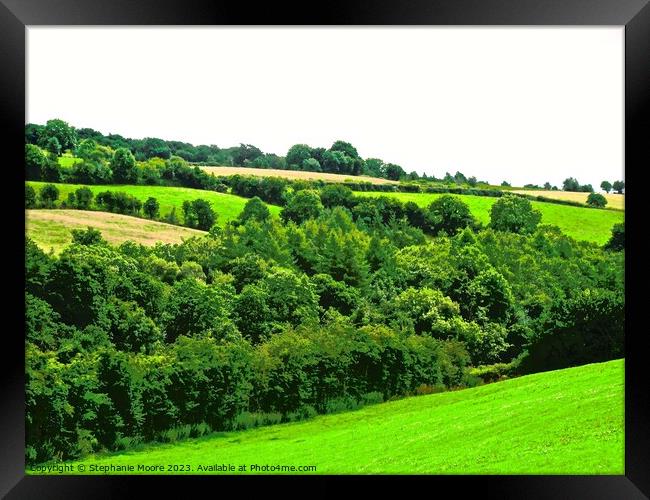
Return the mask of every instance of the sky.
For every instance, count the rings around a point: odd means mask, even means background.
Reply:
[[[350,141],[364,158],[377,158],[400,165],[406,170],[440,177],[458,171],[498,185],[505,179],[514,185],[551,183],[560,186],[569,175],[598,189],[602,180],[624,179],[624,27],[287,27],[206,27],[202,28],[36,27],[27,29],[27,90],[26,123],[42,123],[58,117],[79,128],[85,127],[133,138],[151,137],[227,147],[241,143],[254,144],[265,152],[285,155],[291,145],[301,143],[328,148],[336,140]]]

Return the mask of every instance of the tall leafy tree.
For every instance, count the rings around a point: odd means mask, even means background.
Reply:
[[[394,164],[390,163],[385,165],[385,177],[390,180],[398,181],[401,177],[405,175],[405,172],[401,166]]]
[[[255,196],[246,203],[241,213],[239,214],[238,219],[240,222],[245,223],[250,220],[254,220],[260,222],[265,222],[271,217],[270,212],[267,206],[259,197]]]
[[[153,197],[149,197],[143,204],[143,210],[146,216],[151,219],[155,219],[159,216],[160,212],[160,207],[159,203],[157,199]]]
[[[212,208],[209,202],[203,199],[197,199],[190,202],[189,200],[184,201],[182,206],[184,215],[184,222],[186,226],[206,231],[210,230],[217,220],[217,215]]]
[[[137,182],[137,176],[136,161],[131,151],[125,148],[118,148],[115,152],[110,164],[113,175],[114,182],[118,184],[129,184]]]
[[[46,145],[51,138],[55,138],[58,142],[62,151],[69,150],[67,149],[74,150],[78,141],[76,130],[66,122],[60,119],[53,119],[47,121],[45,126],[40,136],[40,144],[47,149]]]
[[[61,145],[57,137],[52,136],[48,138],[45,142],[44,147],[47,151],[57,156],[61,155],[61,149],[62,151]]]
[[[468,205],[462,201],[459,197],[450,195],[443,195],[432,202],[429,206],[426,213],[426,223],[432,232],[436,234],[443,231],[449,235],[453,235],[468,226],[474,223],[474,218],[471,214]]]
[[[162,139],[156,138],[145,138],[136,149],[136,152],[141,153],[144,157],[146,159],[154,157],[158,157],[164,159],[169,159],[171,156],[171,151],[168,145]]]
[[[25,144],[25,162],[26,176],[27,180],[41,180],[42,176],[42,170],[46,167],[48,159],[42,152],[40,148],[32,144]]]
[[[569,191],[576,192],[580,191],[580,185],[576,178],[570,177],[563,181],[563,190],[565,191]]]
[[[293,221],[297,223],[301,223],[308,219],[317,217],[323,212],[323,205],[317,191],[313,190],[301,190],[291,195],[286,205],[282,210],[280,214],[284,221]]]
[[[240,144],[233,152],[233,156],[232,156],[234,165],[242,166],[246,166],[257,158],[263,156],[262,151],[258,148],[252,145],[248,144]]]
[[[507,195],[500,198],[493,205],[490,212],[491,225],[494,229],[504,231],[509,231],[522,234],[532,233],[535,229],[540,221],[542,216],[540,211],[533,208],[531,202],[527,199],[517,196]]]
[[[286,155],[286,163],[289,168],[294,170],[298,170],[302,166],[304,161],[311,158],[311,149],[308,145],[304,144],[298,144],[291,146]]]
[[[25,140],[26,144],[31,144],[35,145],[40,142],[40,138],[42,134],[44,129],[44,125],[32,124],[30,123],[25,126]]]

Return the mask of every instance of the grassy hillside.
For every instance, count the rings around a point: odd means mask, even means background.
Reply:
[[[568,235],[578,240],[591,241],[601,245],[607,242],[611,234],[611,229],[614,224],[624,220],[624,211],[601,210],[533,201],[532,205],[542,213],[542,223],[555,225],[559,227]],[[454,195],[459,197],[469,206],[472,213],[477,219],[486,224],[490,222],[490,209],[499,198],[468,195]],[[435,193],[394,193],[372,192],[356,192],[355,195],[372,197],[389,196],[397,198],[403,202],[412,201],[422,207],[426,207],[435,199],[443,195]]]
[[[118,244],[128,240],[147,245],[153,245],[157,242],[170,243],[180,243],[182,239],[195,235],[206,234],[202,231],[148,220],[129,216],[104,212],[75,210],[38,210],[26,210],[26,234],[30,237],[45,251],[53,249],[55,253],[59,252],[72,241],[71,229],[85,229],[90,226],[101,231],[102,235],[109,243]]]
[[[581,202],[586,204],[589,193],[545,190],[531,190],[515,189],[511,192],[526,194],[536,196],[543,196],[548,198]],[[624,195],[612,193],[611,194],[601,193],[608,200],[607,208],[612,208],[622,210],[624,209]]]
[[[88,474],[92,465],[132,465],[136,465],[187,464],[192,474],[200,474],[199,465],[227,464],[246,465],[250,474],[250,464],[289,465],[299,466],[316,465],[316,474],[529,474],[624,474],[624,360],[608,362],[531,375],[466,390],[409,398],[368,407],[358,411],[317,417],[309,421],[271,426],[245,431],[223,433],[173,444],[148,446],[136,451],[93,457],[72,464],[75,472],[81,463]]]
[[[299,171],[275,169],[262,169],[258,168],[209,166],[210,167],[199,167],[208,173],[212,173],[217,176],[221,175],[225,176],[236,175],[248,175],[266,177],[281,177],[294,180],[299,179],[323,180],[342,183],[348,180],[356,182],[369,182],[373,184],[398,184],[398,182],[385,179],[367,176],[359,176],[303,171]]]
[[[182,220],[182,203],[187,200],[191,201],[200,198],[207,200],[218,215],[217,223],[222,224],[237,217],[246,203],[248,199],[234,195],[203,190],[179,187],[148,186],[130,185],[90,185],[88,186],[96,196],[101,191],[122,191],[138,198],[143,202],[149,197],[156,197],[159,203],[161,216],[166,216],[175,206],[177,215]],[[64,201],[70,193],[83,186],[76,184],[56,184],[60,192],[59,199]],[[46,182],[26,182],[35,188],[38,192]],[[272,214],[279,214],[280,207],[269,205],[269,209]]]

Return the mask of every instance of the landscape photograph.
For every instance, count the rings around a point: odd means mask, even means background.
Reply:
[[[620,475],[625,473],[625,220],[623,27],[484,28],[268,27],[31,27],[27,29],[25,160],[25,466],[26,475],[276,475]]]

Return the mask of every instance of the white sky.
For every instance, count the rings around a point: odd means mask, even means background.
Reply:
[[[364,158],[375,157],[401,165],[405,170],[441,176],[459,171],[496,184],[505,179],[516,185],[550,182],[561,187],[562,180],[571,175],[598,190],[601,180],[623,179],[624,99],[624,27],[536,28],[450,28],[444,27],[384,28],[264,28],[222,27],[200,28],[109,28],[29,27],[27,33],[27,122],[43,123],[52,118],[61,118],[73,125],[134,138],[152,137],[226,147],[248,142],[266,151],[282,155],[296,142],[328,148],[337,138],[351,142]]]

